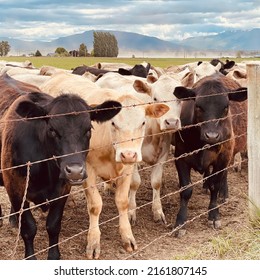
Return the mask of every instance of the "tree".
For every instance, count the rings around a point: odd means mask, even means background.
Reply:
[[[64,47],[57,47],[55,51],[56,54],[60,56],[68,56],[69,55],[67,51]]]
[[[9,41],[1,41],[0,44],[0,56],[6,56],[9,52],[11,48],[8,42]]]
[[[42,56],[41,52],[38,50],[37,50],[35,54],[36,57]]]
[[[87,47],[83,42],[81,45],[80,43],[79,52],[79,56],[82,57],[86,57],[88,53]]]
[[[94,32],[93,34],[94,38],[93,47],[94,52],[94,56],[99,57],[117,57],[118,55],[118,45],[116,37],[112,34],[108,32]]]

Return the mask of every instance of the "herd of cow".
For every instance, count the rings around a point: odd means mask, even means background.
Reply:
[[[247,102],[247,82],[245,64],[238,64],[233,61],[222,62],[215,59],[210,62],[205,61],[170,67],[164,69],[152,66],[148,63],[133,66],[111,63],[101,63],[91,66],[80,66],[70,71],[47,66],[35,69],[30,62],[9,64],[0,60],[0,106],[1,184],[5,187],[12,206],[10,220],[14,226],[20,223],[20,231],[25,247],[25,259],[36,259],[33,242],[37,229],[35,220],[29,208],[31,202],[48,212],[46,226],[49,238],[48,259],[59,259],[60,255],[58,243],[64,207],[72,186],[76,185],[83,186],[85,193],[89,218],[86,255],[90,259],[98,259],[100,255],[100,240],[99,217],[102,210],[102,201],[97,185],[98,179],[102,179],[107,185],[115,184],[115,200],[119,215],[119,229],[123,246],[128,253],[138,248],[130,225],[136,222],[136,194],[141,183],[141,177],[138,172],[138,164],[142,161],[151,166],[152,209],[154,221],[166,222],[160,197],[163,172],[163,164],[169,157],[173,157],[170,149],[174,146],[174,157],[180,185],[180,204],[174,227],[178,236],[185,234],[185,223],[188,218],[187,210],[192,191],[190,174],[192,168],[205,176],[204,187],[210,190],[210,196],[208,220],[210,225],[218,229],[221,225],[217,200],[219,196],[224,200],[228,197],[227,173],[228,167],[237,154],[246,152]],[[0,223],[3,222],[1,210],[0,205]]]

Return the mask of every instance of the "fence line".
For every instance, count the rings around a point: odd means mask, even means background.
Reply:
[[[57,160],[58,158],[65,157],[76,153],[70,153],[70,154],[59,156],[54,156],[50,158],[33,162],[29,162],[23,165],[16,166],[5,169],[1,169],[0,172],[14,168],[17,168],[27,166],[27,173],[25,190],[23,200],[19,214],[19,220],[18,233],[15,244],[15,247],[13,251],[13,257],[15,255],[19,240],[20,231],[21,225],[21,216],[24,211],[41,206],[41,205],[46,203],[50,203],[52,201],[48,201],[39,205],[35,205],[35,206],[24,209],[23,208],[26,199],[27,189],[29,185],[30,166],[42,162],[50,160]],[[200,149],[194,151],[190,153],[186,153],[177,158],[173,158],[164,162],[156,163],[159,164],[164,164],[170,161],[174,161],[180,158],[192,155],[210,147],[222,144],[223,142],[230,141],[234,138],[241,137],[246,134],[243,134],[226,140],[213,145],[206,145]],[[15,119],[8,121],[22,121],[43,118],[50,118],[67,115],[77,115],[81,113],[86,113],[86,110],[81,112],[73,112],[64,114],[52,115],[45,116],[43,117]],[[235,115],[224,117],[225,118],[211,120],[197,124],[183,127],[179,130],[181,130],[195,126],[200,126],[205,123],[209,122],[218,121],[231,117],[243,114],[244,113],[240,113]],[[214,173],[203,179],[185,187],[188,188],[205,180],[210,177],[215,175],[217,173]],[[187,221],[185,224],[189,222],[191,223],[195,218],[199,218],[203,215],[207,214],[209,211],[204,212],[191,220]],[[89,230],[86,230],[63,241],[60,243],[63,243]],[[173,193],[167,195],[167,196],[174,195],[183,191],[183,187],[181,189]],[[107,221],[100,224],[101,225],[111,221],[118,218],[120,216],[116,216]],[[133,107],[141,105],[151,104],[151,102],[148,103],[128,106],[126,107]],[[139,209],[148,205],[153,202],[149,202],[135,209]],[[153,167],[154,165],[138,170],[142,171]],[[161,132],[157,134],[172,133],[168,131],[166,132]],[[145,248],[149,246],[150,243],[156,242],[154,240],[145,246]],[[172,102],[170,101],[161,101],[160,103]],[[136,139],[130,139],[125,141],[132,141]],[[153,135],[146,135],[143,137],[148,137]],[[46,251],[51,247],[49,247],[43,250]],[[112,143],[112,145],[120,144],[118,143]],[[234,165],[227,167],[227,169],[232,167]],[[79,154],[86,151],[80,151]],[[54,199],[55,200],[60,199],[61,197]],[[219,171],[222,172],[226,169]],[[160,199],[166,198],[165,196]],[[220,93],[223,94],[228,94],[226,93]],[[152,102],[153,103],[157,103],[159,102]],[[111,181],[110,179],[106,182]],[[39,254],[41,251],[36,253]],[[131,175],[130,173],[126,175]],[[118,179],[115,178],[111,180]],[[2,218],[9,217],[6,216]],[[18,213],[14,213],[13,215]],[[56,246],[56,244],[52,246]]]
[[[150,242],[142,248],[128,256],[126,259],[128,259],[154,243],[156,241],[168,235],[171,235],[186,226],[186,225],[191,223],[201,217],[204,216],[213,210],[221,207],[231,202],[239,196],[237,195],[226,201],[219,204],[215,207],[209,210],[205,211],[189,220],[188,220],[183,224],[173,229],[169,232],[160,236],[152,241]],[[233,164],[215,173],[201,179],[195,182],[183,187],[176,191],[167,194],[161,197],[161,199],[164,199],[171,196],[179,194],[182,191],[189,188],[204,182],[204,181],[218,173],[222,172],[235,167],[238,164]],[[49,246],[41,250],[40,250],[33,255],[27,257],[26,259],[35,256],[39,255],[41,253],[45,252],[51,248],[57,246],[55,245],[60,245],[69,241],[83,234],[85,234],[89,231],[89,227],[88,229],[84,230],[69,237],[51,246]],[[98,226],[101,226],[117,219],[121,216],[117,215],[105,221],[101,222],[100,222]],[[137,207],[136,206],[136,210],[139,210],[143,208],[152,204],[152,202],[148,202],[146,203],[141,205]],[[247,160],[242,161],[246,163]],[[19,239],[19,234],[18,237]]]
[[[173,162],[182,158],[188,157],[210,148],[211,148],[232,140],[232,139],[236,139],[242,137],[246,135],[246,133],[240,135],[232,137],[226,140],[224,140],[215,144],[209,145],[208,144],[199,149],[193,150],[193,151],[189,153],[185,153],[177,157],[172,156],[172,158],[168,159],[163,162],[156,163],[152,165],[138,169],[138,172],[147,170],[152,168],[158,165],[162,165],[168,163]],[[60,196],[39,204],[34,205],[27,208],[23,209],[23,213],[25,211],[32,210],[39,207],[44,205],[48,205],[50,203],[68,196],[71,194],[65,194],[67,195]],[[108,180],[104,180],[102,183],[110,183],[122,177],[132,175],[134,174],[132,173],[128,174],[124,174]],[[21,212],[19,211],[0,217],[0,220],[6,218],[13,216]],[[31,163],[31,162],[27,163],[23,165],[22,166],[26,166],[38,163],[43,162],[51,159],[47,159],[45,160],[39,161]],[[14,166],[16,167],[7,168],[9,169],[21,167],[21,166]],[[101,184],[97,183],[96,187],[99,187],[97,186]],[[85,190],[80,190],[77,192],[81,192]],[[212,175],[219,173],[217,172]],[[81,152],[77,152],[77,153],[81,153],[82,151]],[[3,169],[6,170],[8,169]],[[91,186],[87,187],[88,188]]]

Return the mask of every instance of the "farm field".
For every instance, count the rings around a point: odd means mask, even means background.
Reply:
[[[106,62],[115,63],[113,62],[121,63],[125,63],[131,65],[142,63],[144,61],[149,62],[151,65],[164,68],[174,65],[180,65],[191,62],[202,60],[206,61],[211,59],[207,58],[148,58],[113,58],[91,57],[27,57],[4,57],[4,60],[9,61],[16,61],[23,62],[26,60],[30,60],[35,67],[40,67],[44,65],[48,65],[66,69],[69,70],[77,66],[85,64],[85,65],[90,66],[98,62]],[[236,58],[235,61],[240,62],[246,60],[260,60],[260,58],[256,59],[257,58],[250,58],[244,59],[240,58]]]

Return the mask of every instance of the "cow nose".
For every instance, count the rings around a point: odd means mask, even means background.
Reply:
[[[86,174],[84,166],[80,164],[69,164],[71,165],[66,165],[64,169],[65,174],[67,179],[73,185],[82,184],[83,180],[86,178]]]
[[[166,130],[167,129],[172,129],[170,130],[174,129],[176,130],[180,128],[180,123],[179,119],[172,118],[168,118],[170,119],[166,119],[164,122]]]
[[[125,163],[135,163],[137,160],[137,153],[132,151],[124,151],[126,152],[121,152],[120,157],[122,162]]]
[[[205,138],[208,143],[215,143],[219,141],[220,135],[218,132],[205,132]]]

